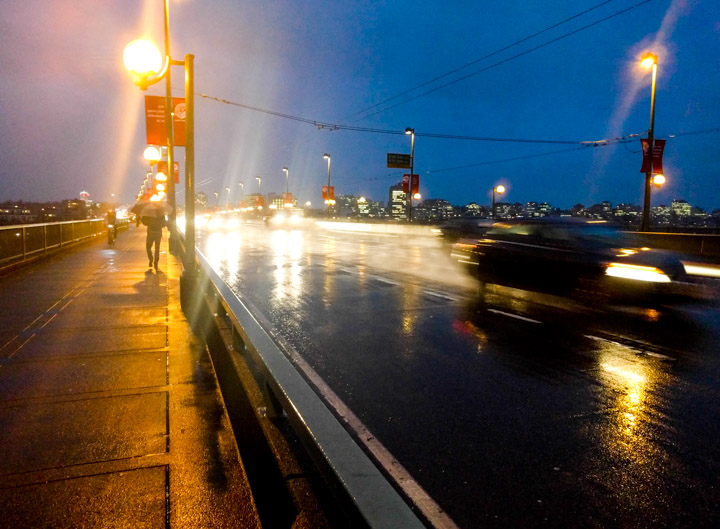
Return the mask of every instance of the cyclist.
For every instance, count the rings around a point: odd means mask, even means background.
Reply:
[[[116,210],[113,208],[108,211],[107,216],[108,243],[109,247],[114,247],[114,243],[117,236],[117,225]]]

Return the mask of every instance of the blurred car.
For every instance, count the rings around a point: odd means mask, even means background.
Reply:
[[[452,247],[451,255],[483,283],[490,283],[563,296],[575,296],[589,302],[666,302],[683,299],[697,299],[699,290],[687,274],[677,254],[667,251],[633,247],[626,234],[617,227],[606,222],[580,219],[544,219],[540,220],[516,220],[494,223],[481,237],[460,239]]]
[[[297,228],[301,226],[303,222],[304,212],[301,208],[286,208],[282,210],[273,210],[271,214],[267,215],[264,219],[266,226],[280,228]]]
[[[431,230],[442,239],[444,243],[451,244],[462,238],[471,237],[478,237],[485,233],[495,223],[491,219],[475,217],[461,217],[448,220]]]

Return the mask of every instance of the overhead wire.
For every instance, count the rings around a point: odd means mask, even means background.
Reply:
[[[363,118],[368,118],[404,104],[457,83],[501,65],[528,54],[543,48],[608,20],[623,14],[639,7],[652,1],[653,0],[644,0],[636,4],[579,28],[519,53],[476,71],[458,78],[399,102],[363,116]]]
[[[496,50],[481,57],[420,84],[372,105],[365,109],[350,115],[347,119],[349,119],[362,114],[414,91],[431,84],[480,62],[499,54],[540,35],[558,27],[616,0],[606,0],[594,6],[534,33]]]

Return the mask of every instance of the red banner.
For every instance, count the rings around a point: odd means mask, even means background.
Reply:
[[[663,174],[662,159],[666,140],[660,139],[655,139],[653,142],[652,165],[652,173],[657,174]],[[651,172],[650,165],[650,150],[649,139],[641,139],[641,142],[643,154],[643,163],[640,171],[646,173]]]
[[[322,196],[323,200],[334,200],[334,186],[322,186]]]
[[[145,96],[146,130],[147,143],[150,145],[158,145],[163,146],[167,145],[167,134],[165,122],[165,97],[161,96]],[[173,124],[174,146],[185,146],[185,98],[172,98],[173,110]]]
[[[410,174],[403,174],[403,180],[402,184],[404,193],[408,193],[410,190],[410,179],[412,175],[412,177],[412,195],[419,193],[419,174],[410,175]]]

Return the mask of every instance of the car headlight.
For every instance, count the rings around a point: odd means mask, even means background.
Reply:
[[[277,214],[272,217],[271,222],[276,225],[280,225],[284,223],[286,217],[282,214]]]
[[[650,282],[665,283],[671,282],[671,279],[661,270],[655,267],[628,264],[624,263],[613,263],[609,264],[606,270],[606,275],[619,278]]]

